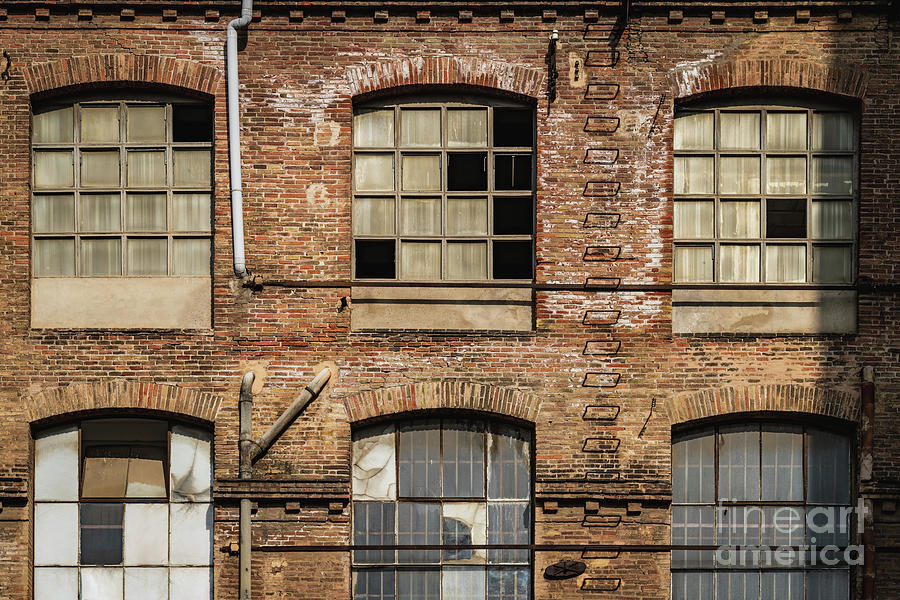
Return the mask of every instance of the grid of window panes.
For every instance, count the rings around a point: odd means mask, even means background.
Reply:
[[[673,499],[672,506],[672,546],[707,546],[697,550],[671,550],[672,600],[848,600],[851,575],[843,551],[851,542],[854,522],[849,511],[851,478],[850,443],[846,436],[820,428],[764,423],[708,427],[674,438],[672,454]],[[775,554],[778,547],[792,548],[791,554]],[[838,550],[829,550],[823,557],[821,549],[832,543]]]
[[[32,210],[33,273],[34,277],[210,276],[212,113],[206,105],[158,102],[102,101],[43,107],[33,113],[33,179]]]
[[[477,421],[437,419],[367,427],[353,433],[353,544],[377,547],[353,552],[353,595],[355,600],[527,600],[531,598],[531,550],[508,547],[512,545],[529,545],[532,539],[531,484],[531,434],[510,425]],[[412,549],[400,549],[395,546],[416,546]]]
[[[497,102],[479,104],[419,102],[371,105],[354,110],[353,195],[354,277],[358,279],[445,280],[529,280],[533,278],[534,196],[534,109]]]
[[[848,284],[854,282],[855,200],[857,194],[855,118],[848,112],[769,107],[756,109],[740,107],[692,112],[685,111],[676,116],[674,138],[675,231],[674,268],[676,282]]]
[[[92,598],[108,600],[173,600],[183,598],[212,600],[212,437],[209,432],[189,426],[155,419],[108,418],[88,420],[43,431],[35,436],[34,533],[34,600],[73,600]]]

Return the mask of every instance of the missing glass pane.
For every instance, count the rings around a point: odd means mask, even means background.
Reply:
[[[174,142],[211,142],[213,138],[213,113],[207,106],[186,105],[172,104],[172,111],[173,118],[172,133]]]
[[[80,519],[81,527],[81,565],[113,565],[122,563],[122,536],[124,505],[120,503],[82,503],[80,507],[81,515]]]
[[[500,190],[529,190],[532,186],[532,164],[531,155],[497,155],[495,158],[495,189]]]
[[[448,153],[448,160],[447,189],[451,191],[479,191],[487,189],[487,154],[482,152],[470,153],[456,153]]]
[[[531,197],[523,198],[495,197],[493,205],[494,211],[494,235],[532,235],[534,230],[534,214]]]
[[[367,278],[379,278],[392,279],[396,277],[395,240],[355,240],[355,277],[360,279]]]
[[[807,234],[807,205],[805,199],[767,199],[766,204],[766,238],[804,238]]]
[[[495,147],[531,147],[533,143],[533,133],[534,129],[533,116],[533,111],[529,109],[505,108],[495,108],[493,115],[493,143]]]
[[[493,279],[533,279],[533,246],[531,241],[493,241]]]

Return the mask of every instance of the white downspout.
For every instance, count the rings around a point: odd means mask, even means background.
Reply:
[[[241,165],[240,132],[240,118],[238,96],[237,29],[246,27],[252,19],[253,0],[242,0],[240,17],[229,22],[227,27],[226,46],[227,92],[227,109],[229,152],[229,170],[231,195],[233,254],[233,263],[235,275],[243,279],[249,276],[246,266],[244,240]]]

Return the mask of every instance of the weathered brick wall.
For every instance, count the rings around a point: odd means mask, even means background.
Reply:
[[[682,16],[633,6],[628,30],[617,28],[618,6],[596,13],[561,5],[553,14],[513,3],[514,18],[499,19],[500,7],[478,4],[470,21],[455,7],[420,9],[389,7],[386,21],[362,6],[304,8],[268,3],[251,25],[240,55],[244,187],[248,266],[258,279],[256,288],[241,287],[232,277],[223,61],[224,27],[237,12],[236,2],[219,13],[173,4],[176,15],[135,3],[120,6],[56,5],[10,4],[0,11],[0,50],[10,53],[9,80],[0,80],[0,404],[0,477],[9,478],[0,515],[0,598],[29,598],[29,422],[35,418],[34,406],[45,390],[77,384],[146,382],[222,399],[215,414],[216,476],[223,481],[237,477],[237,393],[241,372],[254,365],[263,386],[254,401],[255,433],[260,434],[296,396],[324,361],[334,362],[340,373],[255,469],[255,477],[319,481],[331,491],[288,512],[274,485],[257,484],[261,523],[254,533],[259,545],[348,543],[349,435],[353,401],[375,397],[365,414],[386,414],[383,387],[444,383],[495,410],[534,421],[536,438],[536,543],[667,544],[671,424],[687,396],[703,403],[702,390],[783,385],[774,405],[840,415],[831,400],[858,403],[860,368],[871,365],[877,373],[874,480],[886,499],[900,499],[900,416],[896,295],[888,289],[861,291],[857,336],[672,336],[670,294],[640,287],[671,283],[672,191],[671,131],[675,99],[740,86],[798,87],[858,99],[861,107],[860,279],[896,286],[900,181],[895,139],[899,139],[897,22],[878,7],[854,7],[848,20],[834,7],[817,8],[807,20],[793,9],[771,10],[766,20],[736,9],[719,22],[707,9],[691,9]],[[628,291],[536,291],[536,329],[529,333],[349,332],[350,287],[282,287],[270,281],[346,281],[350,275],[350,144],[353,95],[405,84],[479,85],[534,97],[538,114],[537,282],[581,285],[589,278],[619,278]],[[29,142],[31,95],[134,83],[181,87],[211,97],[216,115],[213,328],[207,332],[29,330]],[[551,583],[538,575],[546,565],[580,552],[538,552],[535,563],[536,598],[668,598],[668,554],[625,551],[585,554],[587,572],[577,579]],[[349,596],[348,554],[264,551],[255,555],[256,589],[266,598],[345,598]],[[223,491],[216,515],[217,596],[226,598],[236,590],[236,557],[219,549],[236,540],[234,500]],[[891,553],[878,556],[880,599],[900,596],[900,567]],[[548,34],[559,29],[557,100],[549,105],[545,95]],[[522,415],[492,402],[510,389],[531,404]],[[892,545],[898,530],[887,513],[877,525],[878,545]],[[121,406],[152,406],[139,388]],[[460,407],[455,391],[433,406]],[[703,416],[733,412],[705,406]]]

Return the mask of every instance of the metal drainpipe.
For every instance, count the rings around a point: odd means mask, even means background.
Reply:
[[[864,367],[862,373],[862,414],[861,459],[860,480],[868,482],[872,481],[874,438],[875,398],[874,369],[870,367]],[[864,555],[863,578],[863,600],[875,600],[875,580],[876,574],[874,537],[873,508],[872,499],[865,499],[864,504],[865,509],[863,535]]]
[[[241,383],[239,405],[239,475],[241,479],[249,479],[252,474],[252,465],[250,457],[252,444],[252,388],[255,376],[252,371],[244,374]],[[251,500],[243,497],[240,501],[239,530],[239,576],[240,600],[251,600]]]
[[[226,37],[227,101],[227,112],[229,147],[229,172],[231,193],[233,256],[233,264],[235,275],[243,279],[249,276],[246,266],[244,239],[242,193],[240,135],[240,118],[238,98],[237,29],[246,27],[252,20],[253,0],[242,0],[240,17],[229,22]]]

